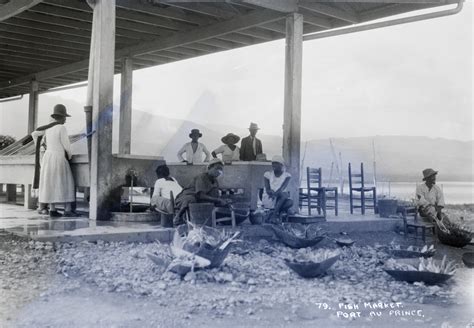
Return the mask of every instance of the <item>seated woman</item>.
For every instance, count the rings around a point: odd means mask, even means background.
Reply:
[[[265,187],[262,199],[263,206],[267,209],[274,209],[270,219],[274,220],[279,218],[282,213],[287,213],[294,203],[290,198],[289,192],[286,190],[291,178],[291,175],[285,171],[285,167],[284,160],[282,156],[277,155],[272,158],[272,165],[273,171],[267,171],[264,175],[264,183]]]
[[[171,201],[171,192],[175,198],[182,190],[182,188],[176,180],[172,177],[170,177],[170,173],[169,169],[166,164],[157,167],[156,171],[157,179],[154,185],[154,190],[153,195],[151,201],[151,207],[157,211],[167,214],[171,214],[175,212]]]
[[[186,187],[183,190],[176,198],[176,205],[180,208],[172,223],[176,226],[183,223],[182,216],[187,209],[190,203],[203,202],[208,202],[213,203],[218,206],[226,206],[230,204],[230,200],[219,198],[219,187],[217,178],[223,174],[224,163],[219,159],[213,159],[208,163],[207,171],[194,177],[190,184]]]
[[[240,137],[232,133],[230,133],[220,139],[224,144],[219,147],[212,152],[212,156],[217,159],[217,154],[221,154],[223,163],[230,163],[233,161],[238,161],[240,158],[240,150],[238,146],[235,145],[240,141]]]

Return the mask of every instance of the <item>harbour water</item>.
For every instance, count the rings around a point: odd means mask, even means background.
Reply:
[[[436,183],[443,189],[446,204],[470,204],[474,203],[474,182],[444,181],[440,181]],[[377,195],[384,195],[387,197],[395,197],[402,200],[410,200],[414,198],[416,185],[422,183],[421,181],[419,182],[377,182]]]

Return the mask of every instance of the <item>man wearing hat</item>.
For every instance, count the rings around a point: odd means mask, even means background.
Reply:
[[[285,163],[283,157],[279,155],[275,155],[272,159],[272,171],[268,171],[264,173],[264,192],[262,196],[262,204],[264,208],[273,210],[272,214],[269,219],[272,221],[279,221],[281,214],[288,213],[293,204],[287,189],[291,179],[291,174],[285,171]]]
[[[36,162],[38,162],[39,156],[39,149],[42,142],[45,144],[46,150],[41,161],[41,169],[35,165],[35,180],[32,187],[39,187],[39,204],[50,204],[49,216],[53,217],[58,217],[63,216],[56,209],[57,204],[65,204],[65,209],[64,216],[74,216],[71,205],[75,200],[75,187],[72,172],[68,160],[72,158],[70,142],[67,131],[64,125],[66,121],[66,117],[70,117],[65,106],[61,104],[57,104],[54,108],[52,116],[54,121],[47,125],[38,128],[31,134],[36,144]]]
[[[203,163],[203,153],[205,156],[204,162],[210,161],[210,154],[204,144],[198,142],[198,138],[202,137],[202,133],[200,133],[199,129],[192,129],[189,136],[192,140],[191,142],[184,144],[177,154],[178,158],[181,162],[187,162],[188,164]],[[183,158],[183,153],[186,153],[186,158],[187,159]]]
[[[241,143],[240,154],[240,160],[245,161],[254,161],[257,159],[257,155],[262,154],[263,150],[261,140],[257,139],[256,135],[259,129],[257,124],[252,122],[249,127],[250,135],[242,139]]]
[[[190,184],[182,190],[182,192],[177,195],[175,203],[179,208],[178,212],[175,216],[173,223],[176,226],[182,224],[183,222],[182,216],[188,208],[190,203],[203,202],[208,202],[213,203],[218,206],[226,206],[231,203],[229,199],[219,198],[219,186],[217,178],[223,174],[224,164],[220,159],[215,158],[210,161],[207,167],[207,171],[194,177]]]
[[[225,143],[216,149],[211,153],[214,158],[217,158],[217,154],[221,154],[223,163],[230,163],[233,161],[238,161],[240,158],[240,149],[236,145],[240,139],[240,137],[232,133],[228,133],[227,135],[221,138],[221,142]]]
[[[427,218],[431,221],[435,221],[440,229],[446,229],[442,221],[445,217],[442,211],[445,205],[443,193],[441,189],[436,183],[436,176],[438,172],[430,168],[428,168],[422,171],[424,183],[416,186],[416,202],[421,217]]]

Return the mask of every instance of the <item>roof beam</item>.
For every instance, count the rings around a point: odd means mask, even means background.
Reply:
[[[314,16],[313,13],[310,12],[304,9],[301,9],[297,12],[303,15],[303,18],[304,22],[309,24],[328,29],[332,28],[332,24],[329,19],[328,19],[321,17]]]
[[[247,4],[248,4],[260,7],[267,9],[274,10],[280,12],[287,13],[296,12],[298,9],[298,4],[297,0],[242,0],[242,3]]]
[[[18,14],[36,5],[42,1],[43,0],[14,0],[16,1],[11,1],[1,6],[0,17],[0,22],[5,20]]]
[[[240,16],[228,21],[226,21],[184,32],[179,32],[167,37],[162,37],[158,38],[154,41],[146,42],[133,46],[120,49],[116,51],[115,59],[118,60],[124,57],[132,57],[174,48],[180,46],[191,45],[197,42],[202,42],[206,43],[210,39],[222,36],[234,32],[242,30],[281,19],[284,16],[280,13],[268,10],[261,10],[263,11],[253,12],[247,15]],[[73,72],[83,70],[88,68],[88,59],[80,61],[22,77],[17,79],[0,83],[0,90],[6,88],[27,83],[33,79],[39,81]]]
[[[321,14],[335,18],[341,20],[352,23],[358,23],[361,21],[354,12],[350,12],[333,7],[328,5],[306,0],[300,0],[299,3],[299,7],[307,10],[313,12]]]
[[[46,45],[48,51],[52,51],[64,54],[70,54],[74,55],[79,56],[83,54],[88,55],[87,47],[83,48],[75,47],[75,44],[66,43],[60,42],[54,42],[54,40],[45,39],[39,38],[20,36],[15,34],[7,33],[0,33],[0,41],[3,41],[5,44],[28,48],[41,47],[42,49]]]
[[[145,4],[135,0],[117,0],[115,5],[119,8],[127,9],[136,11],[147,14],[176,20],[181,21],[198,25],[205,25],[209,23],[209,20],[196,15],[192,15],[188,13],[172,8],[163,8],[149,4]]]

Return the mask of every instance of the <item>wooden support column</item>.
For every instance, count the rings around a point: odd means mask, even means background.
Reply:
[[[120,113],[119,124],[119,153],[124,154],[130,154],[131,150],[131,132],[132,110],[132,94],[133,72],[133,60],[127,57],[122,60],[121,83]]]
[[[35,209],[37,208],[38,198],[32,196],[32,186],[31,184],[28,184],[24,185],[24,208],[27,209]]]
[[[112,159],[112,124],[113,102],[113,83],[115,48],[115,0],[96,0],[93,6],[94,8],[93,31],[94,45],[93,50],[90,55],[94,60],[93,69],[93,89],[92,93],[93,103],[92,124],[95,132],[92,136],[92,142],[90,164],[91,178],[90,185],[91,189],[90,202],[90,209],[89,218],[95,220],[105,220],[109,218],[109,210],[107,206],[107,199],[111,189]]]
[[[17,198],[17,194],[16,190],[17,186],[16,184],[7,184],[6,193],[7,202],[8,202],[16,203]]]
[[[38,91],[39,85],[37,81],[31,81],[30,88],[29,99],[28,116],[28,120],[27,133],[30,134],[37,128],[38,105]]]
[[[287,16],[286,23],[285,71],[284,108],[283,139],[283,156],[287,164],[292,177],[289,188],[294,204],[293,209],[298,210],[300,171],[300,154],[301,132],[301,97],[302,75],[303,26],[303,15],[294,13]]]

